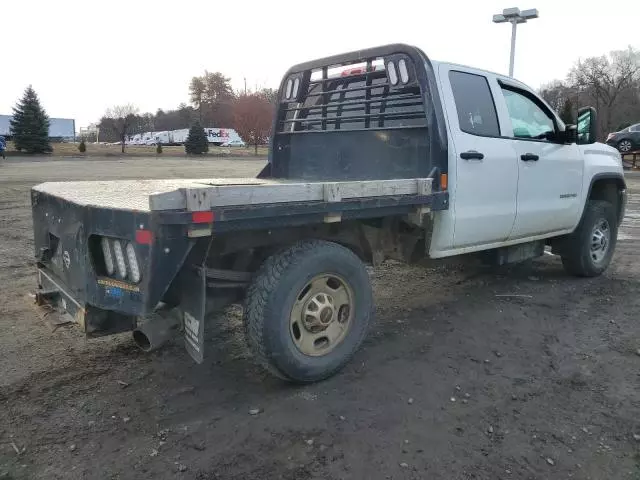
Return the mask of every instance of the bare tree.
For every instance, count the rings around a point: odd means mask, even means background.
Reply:
[[[600,125],[601,134],[611,130],[613,114],[620,106],[624,93],[631,89],[636,88],[640,79],[640,52],[630,47],[626,50],[614,51],[607,56],[591,57],[577,63],[571,70],[568,76],[568,80],[570,85],[579,89],[583,95],[595,102],[596,109],[604,110],[604,119]]]
[[[125,105],[114,106],[106,111],[103,119],[109,119],[110,126],[117,135],[117,137],[121,143],[121,149],[122,153],[125,153],[126,136],[131,133],[132,129],[136,123],[138,108],[131,104],[123,104]]]
[[[555,80],[540,87],[540,94],[555,111],[559,112],[563,109],[566,102],[569,101],[575,101],[576,89],[569,87],[566,83],[559,80]]]
[[[277,103],[278,97],[278,91],[277,89],[267,88],[262,88],[258,93],[268,100],[271,103],[275,105]]]
[[[274,106],[265,96],[258,93],[241,95],[233,102],[234,123],[234,127],[245,141],[249,144],[254,145],[256,156],[258,146],[266,141],[269,135],[271,126]]]
[[[198,111],[201,124],[208,126],[217,126],[221,127],[228,126],[232,121],[231,104],[235,96],[230,83],[230,78],[225,77],[222,73],[205,71],[204,75],[199,77],[193,77],[189,87],[191,102]]]
[[[200,122],[202,122],[202,110],[204,102],[205,92],[205,85],[202,77],[193,77],[190,84],[189,88],[190,92],[190,100],[194,107],[194,108],[198,110],[199,118]]]

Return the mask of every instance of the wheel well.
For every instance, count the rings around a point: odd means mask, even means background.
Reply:
[[[624,181],[620,178],[604,178],[595,181],[592,185],[590,190],[588,200],[597,200],[606,201],[613,205],[616,209],[617,217],[620,218],[621,209],[623,206],[620,200],[620,194],[625,188]]]
[[[315,239],[328,241],[343,245],[355,253],[364,262],[369,264],[372,260],[372,254],[371,249],[363,232],[361,222],[354,221],[327,224],[292,226],[262,230],[255,230],[248,232],[233,232],[219,235],[209,247],[210,239],[202,240],[203,250],[209,250],[207,263],[211,267],[234,270],[256,271],[265,259],[280,250],[302,240],[310,240]]]
[[[207,265],[212,268],[232,270],[251,271],[257,270],[264,260],[278,251],[302,240],[322,240],[337,243],[351,250],[365,263],[377,263],[385,257],[410,262],[425,255],[425,231],[403,221],[401,217],[386,217],[364,221],[354,220],[336,223],[294,226],[247,232],[232,232],[216,237],[213,242],[209,239],[202,239],[200,252],[202,257],[207,259]]]
[[[592,186],[589,196],[589,200],[601,200],[606,201],[614,205],[618,202],[618,195],[619,189],[618,182],[614,179],[603,179],[601,180],[596,180]]]

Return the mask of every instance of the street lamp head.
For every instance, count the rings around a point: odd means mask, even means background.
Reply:
[[[515,7],[511,7],[513,8],[508,8],[503,10],[502,15],[503,15],[505,19],[509,20],[514,19],[520,16],[520,12],[519,8]]]
[[[493,23],[503,23],[507,22],[512,23],[526,23],[528,20],[538,18],[539,14],[537,9],[529,9],[521,11],[516,7],[504,9],[502,13],[500,14],[493,15]]]

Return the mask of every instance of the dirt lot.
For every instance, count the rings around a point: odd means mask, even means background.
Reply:
[[[209,331],[208,356],[202,366],[195,365],[177,342],[158,353],[145,355],[136,350],[128,335],[88,341],[72,326],[52,331],[36,314],[27,295],[35,286],[28,187],[43,180],[252,175],[263,165],[253,159],[193,161],[149,158],[130,160],[11,162],[0,167],[0,366],[0,479],[194,479],[198,480],[317,479],[640,479],[640,264],[640,180],[629,179],[633,194],[613,266],[602,278],[585,280],[566,277],[557,258],[547,255],[532,265],[498,273],[481,270],[424,270],[388,263],[373,273],[378,304],[376,324],[362,350],[345,370],[326,382],[299,388],[284,384],[257,369],[245,348],[238,310],[232,310]],[[248,415],[250,408],[261,408],[260,415]],[[504,293],[523,297],[498,297]]]

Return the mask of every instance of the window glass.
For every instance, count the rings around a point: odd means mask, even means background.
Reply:
[[[484,76],[456,71],[450,71],[449,76],[461,130],[467,133],[484,136],[501,136],[495,106],[487,80]]]
[[[640,124],[637,124],[632,126],[628,129],[632,132],[640,132]]]
[[[585,144],[592,143],[591,137],[591,124],[593,120],[592,113],[591,109],[586,109],[579,114],[577,121],[577,144]]]
[[[502,90],[505,98],[512,125],[514,137],[518,138],[541,139],[545,139],[546,135],[555,131],[555,127],[552,117],[528,97],[514,91],[503,88]]]

